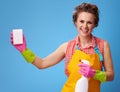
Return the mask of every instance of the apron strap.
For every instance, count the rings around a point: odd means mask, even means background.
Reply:
[[[101,63],[103,61],[103,57],[100,51],[99,50],[97,45],[94,47],[94,51],[99,55],[100,61]],[[79,45],[76,45],[76,50],[80,50],[81,49],[77,46]]]
[[[80,50],[81,49],[77,46],[79,45],[76,45],[76,50]]]
[[[97,44],[94,48],[94,51],[99,55],[101,66],[102,70],[104,70],[104,68],[102,64],[103,60],[103,57],[100,51],[99,50]],[[81,49],[77,46],[79,45],[76,45],[76,50],[80,50]]]
[[[100,60],[101,63],[103,61],[103,57],[101,53],[98,48],[98,46],[96,46],[95,45],[94,50],[99,56]]]
[[[104,72],[104,67],[102,63],[103,61],[103,57],[101,53],[98,48],[98,46],[96,46],[95,45],[94,50],[99,56],[101,65],[101,68]]]

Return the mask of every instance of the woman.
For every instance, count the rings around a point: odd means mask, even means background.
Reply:
[[[58,49],[43,59],[35,55],[31,50],[26,47],[26,44],[25,37],[22,39],[24,40],[23,44],[15,45],[13,43],[13,37],[11,33],[11,41],[13,46],[18,50],[19,50],[26,60],[27,62],[31,63],[40,69],[46,68],[54,65],[58,63],[65,58],[66,64],[65,62],[66,67],[65,68],[65,72],[68,77],[68,79],[63,87],[62,92],[75,92],[76,83],[81,76],[82,75],[88,78],[89,80],[88,92],[100,92],[100,83],[103,82],[108,81],[112,81],[114,78],[114,72],[113,68],[112,59],[108,42],[104,40],[94,36],[92,34],[93,29],[98,26],[99,18],[99,11],[96,5],[88,3],[82,3],[76,7],[74,12],[73,15],[73,21],[77,29],[78,33],[77,37],[76,38],[72,40],[62,44]],[[88,61],[90,65],[88,65],[84,63],[82,63],[82,60],[86,60]],[[103,69],[103,65],[104,67],[104,72]]]

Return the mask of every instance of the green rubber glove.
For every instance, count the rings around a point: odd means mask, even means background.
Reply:
[[[32,63],[35,59],[36,56],[30,49],[26,48],[23,52],[21,52],[22,55],[28,63]]]
[[[106,81],[106,73],[104,71],[96,70],[96,72],[94,76],[94,79],[97,80],[98,80],[103,83],[104,82]]]

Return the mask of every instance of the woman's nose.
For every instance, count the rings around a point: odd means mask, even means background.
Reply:
[[[87,27],[87,23],[84,23],[83,26],[85,29]]]
[[[84,23],[83,26],[84,29],[87,29],[88,27],[87,23]]]

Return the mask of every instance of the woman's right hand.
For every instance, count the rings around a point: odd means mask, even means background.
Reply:
[[[13,44],[13,32],[11,32],[10,37],[11,43],[18,51],[23,52],[26,48],[26,41],[24,35],[23,36],[23,44]]]

